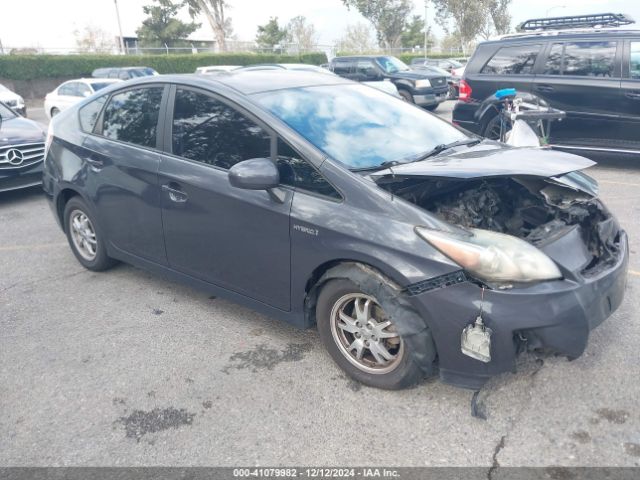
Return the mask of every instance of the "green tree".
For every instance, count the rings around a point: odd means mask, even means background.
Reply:
[[[401,43],[404,48],[424,47],[424,32],[425,24],[423,18],[419,15],[414,15],[411,20],[407,23],[406,27],[401,36]],[[432,48],[435,43],[435,39],[429,28],[429,31],[427,37],[427,47]]]
[[[278,17],[270,17],[270,20],[264,25],[259,25],[257,28],[256,42],[260,48],[274,48],[274,46],[279,45],[286,39],[287,35],[286,29],[280,27],[278,21]]]
[[[401,36],[407,24],[408,17],[414,7],[410,0],[343,0],[344,5],[349,8],[353,7],[365,18],[370,21],[375,30],[378,41],[381,46],[385,48],[396,48],[401,46]]]
[[[192,33],[199,28],[200,24],[189,22],[184,22],[175,18],[180,10],[185,6],[185,1],[175,3],[171,0],[153,0],[155,4],[143,6],[144,13],[148,16],[142,23],[142,25],[136,30],[141,46],[153,46],[174,45],[185,39]]]

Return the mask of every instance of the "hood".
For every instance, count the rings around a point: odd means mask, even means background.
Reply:
[[[487,177],[510,176],[523,176],[554,177],[593,166],[595,162],[576,155],[547,149],[529,148],[510,148],[494,142],[484,142],[479,145],[446,155],[437,156],[423,161],[403,164],[372,173],[371,177],[375,179],[391,176],[395,178],[402,177],[438,177],[468,179]]]
[[[3,119],[0,125],[0,147],[19,144],[43,142],[45,138],[45,133],[42,127],[33,121],[22,117],[15,117],[17,118]]]
[[[19,95],[13,92],[9,91],[0,91],[0,100],[1,102],[5,102],[13,100],[17,100],[21,98]]]
[[[439,77],[443,76],[436,73],[432,73],[425,71],[402,71],[386,75],[392,78],[413,80],[426,79],[430,79]]]

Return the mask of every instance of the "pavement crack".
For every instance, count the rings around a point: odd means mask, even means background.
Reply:
[[[502,449],[504,448],[507,435],[505,433],[501,438],[498,444],[495,446],[492,458],[492,465],[489,469],[487,473],[487,480],[492,480],[494,472],[500,467],[499,461],[498,460],[498,456]]]

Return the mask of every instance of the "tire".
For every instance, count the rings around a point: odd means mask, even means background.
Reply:
[[[458,88],[453,85],[449,85],[448,99],[453,100],[457,99],[459,95],[458,92]]]
[[[433,112],[434,111],[438,108],[439,104],[440,103],[436,103],[436,104],[423,107],[426,109]]]
[[[404,89],[398,89],[398,92],[402,99],[407,102],[410,103],[415,104],[414,99],[411,93]]]
[[[353,379],[372,387],[393,390],[405,388],[415,384],[424,376],[420,369],[413,360],[407,344],[395,330],[393,323],[383,329],[376,328],[370,329],[360,328],[370,340],[364,340],[364,335],[358,332],[350,333],[336,326],[341,323],[350,329],[357,328],[354,324],[341,321],[340,312],[347,313],[350,307],[354,309],[347,316],[351,321],[360,318],[355,313],[355,303],[348,303],[367,299],[371,300],[370,307],[370,321],[385,319],[384,312],[374,297],[363,291],[351,280],[343,279],[333,279],[326,282],[319,293],[316,309],[316,317],[319,334],[325,347],[338,366]],[[365,347],[361,361],[356,358],[356,351],[351,357],[346,348],[350,341],[356,342],[356,334],[362,343],[375,344],[393,345],[385,351],[394,354],[395,359],[388,361],[387,366],[375,366],[376,360],[371,351]],[[392,338],[376,338],[375,334],[395,336]],[[369,371],[365,371],[366,365],[356,366],[357,363],[369,363]],[[363,307],[365,303],[361,302],[359,306]],[[380,352],[377,346],[378,357]],[[373,333],[373,338],[369,337]]]
[[[63,218],[67,239],[72,251],[79,262],[86,268],[93,271],[103,271],[113,266],[116,262],[107,255],[104,237],[95,219],[95,217],[84,201],[78,195],[70,199],[65,206]]]
[[[51,118],[52,118],[58,114],[60,113],[60,111],[57,107],[53,107],[51,110]]]
[[[500,129],[501,115],[495,115],[488,121],[485,127],[483,132],[483,136],[491,140],[500,140]],[[511,129],[511,124],[505,124],[505,133]]]

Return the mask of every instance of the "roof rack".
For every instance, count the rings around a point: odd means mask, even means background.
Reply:
[[[625,14],[604,13],[601,14],[555,17],[532,19],[523,22],[517,26],[517,31],[526,32],[545,30],[552,30],[584,28],[619,27],[636,23],[631,17]]]

